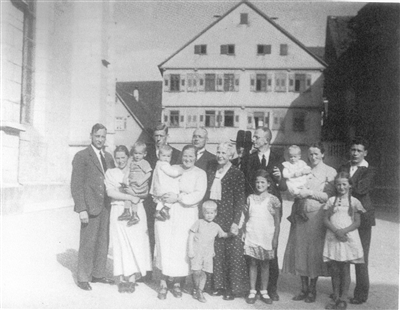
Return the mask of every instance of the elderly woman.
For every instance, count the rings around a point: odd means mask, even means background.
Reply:
[[[195,147],[191,145],[186,145],[182,151],[182,163],[183,173],[179,180],[180,194],[168,193],[163,195],[163,202],[172,204],[170,211],[170,219],[163,221],[156,220],[155,225],[155,237],[156,241],[155,260],[156,267],[161,270],[162,274],[160,282],[160,289],[157,297],[162,300],[166,298],[168,289],[167,284],[167,278],[169,281],[171,293],[178,298],[182,296],[180,284],[182,278],[188,276],[190,272],[187,248],[190,228],[198,219],[198,205],[202,200],[206,192],[207,184],[207,177],[205,172],[199,168],[195,166],[197,151]]]
[[[232,237],[228,238],[216,238],[214,246],[215,252],[213,278],[214,287],[213,296],[219,296],[223,295],[223,300],[233,300],[236,295],[241,295],[249,290],[249,283],[246,262],[244,256],[243,243],[238,233],[238,226],[245,203],[244,184],[244,174],[230,162],[234,153],[234,147],[229,143],[221,143],[217,148],[216,159],[219,164],[209,171],[208,180],[208,195],[209,199],[216,201],[218,206],[218,212],[214,222],[220,225],[224,231],[231,232]]]
[[[308,303],[315,302],[316,296],[316,285],[318,276],[328,276],[327,266],[323,261],[323,249],[326,229],[323,222],[323,212],[322,207],[329,197],[335,194],[335,190],[333,182],[337,172],[332,168],[323,163],[324,153],[324,146],[320,143],[313,143],[308,150],[308,157],[311,167],[311,172],[307,177],[307,182],[305,188],[298,194],[292,207],[292,217],[294,220],[292,223],[283,263],[283,272],[300,275],[302,288],[300,293],[292,298],[296,301],[303,300]],[[294,212],[297,205],[302,203],[304,206],[304,210],[308,218],[306,221]]]
[[[113,169],[108,169],[105,176],[105,183],[108,196],[112,198],[110,220],[110,236],[112,245],[113,257],[113,270],[114,276],[120,277],[118,286],[119,292],[127,292],[132,293],[135,289],[135,283],[136,277],[145,276],[147,271],[151,271],[151,258],[147,224],[145,211],[142,203],[138,203],[138,214],[142,221],[135,225],[128,227],[125,221],[118,221],[118,217],[124,209],[124,201],[128,200],[132,201],[138,198],[125,192],[132,189],[122,189],[121,184],[125,175],[129,169],[128,164],[129,152],[126,146],[121,145],[116,148],[114,152],[114,157],[117,167]]]

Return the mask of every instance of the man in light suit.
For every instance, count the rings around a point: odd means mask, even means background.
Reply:
[[[356,276],[356,284],[353,298],[350,299],[350,303],[355,304],[361,304],[367,301],[369,290],[368,260],[371,238],[372,226],[375,226],[375,210],[370,195],[374,187],[374,177],[376,173],[376,169],[370,165],[365,159],[367,155],[369,145],[367,141],[361,137],[357,137],[352,142],[350,149],[350,162],[342,166],[338,170],[338,172],[345,172],[349,173],[352,181],[351,194],[360,201],[366,211],[366,213],[361,214],[361,222],[358,229],[364,253],[364,259],[365,263],[361,264],[355,264]]]
[[[112,284],[113,281],[105,277],[108,248],[109,232],[109,201],[106,193],[104,181],[106,169],[115,167],[114,161],[111,154],[107,153],[103,149],[106,139],[107,131],[106,127],[101,124],[95,124],[92,128],[91,135],[91,145],[79,152],[75,155],[72,163],[73,167],[71,181],[71,191],[75,205],[74,209],[79,215],[81,223],[79,252],[78,257],[78,266],[77,275],[78,287],[84,290],[91,290],[90,282]]]
[[[197,150],[197,159],[195,165],[196,166],[203,170],[207,172],[207,171],[210,167],[213,164],[217,164],[216,157],[215,155],[211,153],[206,150],[206,146],[208,139],[208,134],[207,130],[203,127],[200,127],[193,132],[192,140],[192,144]]]
[[[282,202],[280,191],[284,191],[287,190],[286,182],[282,177],[282,172],[283,168],[282,164],[284,160],[283,156],[280,156],[271,150],[270,143],[272,137],[272,133],[268,127],[258,127],[255,132],[252,139],[254,147],[257,151],[243,158],[243,162],[241,167],[245,177],[245,191],[246,197],[249,195],[254,193],[254,179],[257,170],[262,169],[266,170],[270,175],[274,182],[270,185],[270,192],[274,195]],[[277,283],[279,275],[279,269],[277,257],[277,248],[276,250],[274,259],[270,261],[270,272],[269,276],[268,293],[270,297],[273,301],[279,301],[279,296],[277,293]]]

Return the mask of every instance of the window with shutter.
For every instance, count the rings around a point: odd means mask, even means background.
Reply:
[[[262,112],[254,112],[254,120],[255,126],[256,128],[260,126],[264,126],[264,113]]]
[[[216,127],[216,112],[214,111],[206,111],[205,114],[205,127]]]
[[[231,44],[226,44],[228,45],[221,45],[221,54],[230,55],[234,55],[235,53],[235,45]]]
[[[260,55],[271,54],[271,45],[257,45],[257,54]]]
[[[246,13],[241,13],[240,16],[240,24],[248,24],[248,14]]]
[[[207,45],[195,45],[194,48],[194,53],[196,54],[203,55],[207,54]]]
[[[294,77],[294,90],[295,92],[299,92],[301,93],[305,91],[306,89],[306,74],[295,74]]]
[[[178,74],[171,74],[170,85],[170,91],[180,91],[180,75]]]
[[[227,127],[234,127],[234,111],[224,111],[224,126]]]
[[[224,81],[223,90],[226,91],[234,91],[235,89],[234,82],[235,84],[234,78],[234,74],[224,74]]]
[[[257,74],[256,77],[256,91],[265,92],[267,91],[267,83],[266,74]]]
[[[216,75],[214,74],[205,74],[205,90],[206,92],[215,91],[216,89]]]
[[[179,127],[179,111],[170,111],[170,127]]]
[[[287,88],[286,89],[287,82],[286,84],[287,77],[287,73],[285,72],[279,72],[275,73],[275,91],[280,92],[286,92]]]
[[[281,56],[285,56],[288,55],[288,45],[286,44],[280,44],[280,54]]]

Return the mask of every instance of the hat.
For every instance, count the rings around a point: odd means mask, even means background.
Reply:
[[[239,147],[243,147],[247,149],[251,149],[252,145],[252,136],[251,131],[238,130],[236,140],[230,140],[234,143],[236,143],[236,147],[239,148]]]

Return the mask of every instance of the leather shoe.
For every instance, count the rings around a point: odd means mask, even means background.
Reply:
[[[160,288],[160,289],[157,296],[159,298],[157,299],[164,300],[165,300],[167,295],[168,290],[167,289],[166,287],[164,287]]]
[[[235,298],[234,294],[232,292],[228,291],[223,295],[223,300],[234,300]]]
[[[179,285],[174,285],[172,289],[171,290],[172,295],[177,298],[181,298],[182,296],[182,291]]]
[[[279,294],[278,296],[277,292],[269,292],[270,299],[273,301],[279,301]]]
[[[92,277],[92,281],[90,282],[95,283],[100,283],[113,285],[115,283],[114,280],[103,277],[102,278]]]
[[[300,301],[305,299],[307,297],[308,293],[308,292],[301,291],[300,293],[292,298],[292,300],[296,301]]]
[[[88,282],[78,282],[77,284],[79,288],[82,288],[80,289],[88,291],[92,290],[92,288]]]
[[[350,304],[361,304],[365,302],[365,300],[357,299],[359,298],[353,297],[355,298],[350,298]]]

